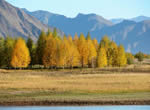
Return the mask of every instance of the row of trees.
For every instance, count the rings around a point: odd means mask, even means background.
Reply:
[[[5,39],[0,39],[0,67],[11,67],[18,68],[16,67],[23,68],[24,68],[28,66],[31,60],[30,58],[30,54],[27,46],[26,45],[25,41],[21,38],[16,39],[16,40],[10,37],[8,37],[4,40]]]
[[[30,37],[27,41],[27,42],[21,38],[14,39],[9,37],[0,40],[0,65],[1,67],[5,67],[24,68],[29,66],[27,65],[43,65],[48,68],[61,67],[63,68],[68,67],[72,68],[73,67],[98,67],[100,68],[108,66],[114,67],[117,66],[119,67],[124,66],[128,63],[131,63],[131,60],[134,58],[132,54],[128,53],[125,53],[125,51],[123,45],[119,45],[119,46],[113,41],[112,41],[106,36],[103,37],[100,43],[98,43],[96,39],[92,40],[90,34],[88,33],[86,37],[81,33],[79,37],[76,33],[73,40],[71,35],[62,37],[61,39],[57,34],[56,30],[55,29],[53,33],[49,31],[46,33],[42,31],[37,42],[35,44]]]

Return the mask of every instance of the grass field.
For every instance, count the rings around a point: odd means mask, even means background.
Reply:
[[[71,70],[35,70],[0,70],[0,102],[15,101],[54,101],[52,100],[58,101],[62,100],[62,101],[85,100],[89,101],[108,100],[150,100],[150,74],[148,70],[150,70],[148,68],[141,71],[139,71],[135,69],[119,69],[115,68],[117,69],[85,69],[79,70],[81,69]]]

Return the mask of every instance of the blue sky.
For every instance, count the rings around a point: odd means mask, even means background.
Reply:
[[[16,6],[21,8],[25,8],[29,10],[29,11],[42,10],[50,11],[50,12],[64,15],[68,17],[75,17],[78,13],[82,13],[86,14],[91,13],[95,13],[104,17],[108,19],[115,18],[130,18],[135,17],[141,15],[149,16],[150,18],[150,0],[5,0],[12,4]]]

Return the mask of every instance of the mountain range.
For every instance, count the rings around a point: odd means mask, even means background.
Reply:
[[[42,10],[38,11],[32,12],[27,11],[29,10],[23,9],[26,13],[32,16],[33,16],[39,20],[43,23],[50,26],[56,27],[60,29],[66,34],[71,34],[72,36],[76,33],[80,34],[81,33],[87,34],[88,31],[92,31],[97,29],[101,29],[105,27],[111,26],[114,24],[111,21],[107,20],[101,16],[94,14],[86,14],[88,15],[80,13],[74,18],[67,18],[66,16],[62,15],[55,14],[45,11],[40,11]]]
[[[150,53],[149,43],[150,41],[150,17],[143,16],[139,16],[131,19],[120,19],[108,20],[104,18],[101,16],[94,14],[83,14],[79,13],[75,18],[70,18],[66,17],[63,15],[54,14],[46,11],[41,11],[41,10],[33,12],[29,12],[28,10],[24,9],[23,10],[27,13],[35,17],[43,23],[48,25],[51,26],[56,27],[60,29],[66,34],[71,34],[73,37],[76,32],[79,35],[81,32],[85,34],[85,35],[89,32],[90,32],[92,37],[95,38],[97,38],[98,42],[104,35],[107,35],[118,44],[123,44],[125,47],[126,51],[134,53],[136,53],[140,51],[147,53]]]
[[[32,16],[27,14],[21,9],[11,5],[11,4],[8,3],[4,0],[0,0],[0,36],[4,37],[9,36],[13,36],[17,37],[20,36],[26,39],[30,36],[33,40],[37,40],[38,37],[41,31],[42,30],[47,31],[48,29],[49,27],[52,30],[53,30],[53,28],[46,25],[40,22],[39,20]]]
[[[134,53],[136,53],[140,51],[144,52],[145,53],[150,53],[150,47],[149,49],[150,43],[149,45],[150,39],[150,20],[142,21],[137,23],[137,22],[126,20],[124,20],[124,21],[118,24],[108,27],[104,28],[100,30],[96,30],[93,32],[92,33],[96,35],[99,33],[100,36],[104,36],[107,33],[108,36],[110,36],[110,38],[116,42],[118,43],[116,44],[123,44],[125,47],[126,51]]]
[[[135,18],[129,19],[113,19],[109,20],[104,18],[103,17],[96,14],[85,14],[79,13],[76,17],[72,18],[69,18],[63,15],[56,14],[46,11],[41,10],[37,11],[31,12],[26,9],[22,9],[15,7],[3,0],[0,0],[0,36],[2,36],[6,37],[7,35],[16,36],[21,36],[25,38],[26,40],[30,35],[32,39],[37,40],[38,37],[41,30],[47,30],[49,27],[52,31],[54,26],[55,27],[59,29],[58,30],[59,35],[63,36],[64,32],[67,36],[69,34],[73,36],[76,32],[79,36],[79,34],[82,33],[86,35],[89,31],[92,37],[92,38],[96,38],[99,42],[103,36],[107,35],[118,44],[123,44],[125,47],[126,51],[134,53],[141,51],[145,53],[150,53],[149,43],[150,39],[150,21],[149,17],[144,16],[140,16]]]
[[[150,17],[142,16],[137,16],[139,17],[135,17],[130,19],[118,18],[114,19],[110,19],[110,20],[113,24],[117,24],[123,22],[121,21],[128,20],[138,22],[140,22],[146,20],[150,20]]]

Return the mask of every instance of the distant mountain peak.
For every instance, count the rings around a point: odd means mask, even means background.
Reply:
[[[5,2],[5,0],[0,0],[0,3]]]
[[[26,39],[30,36],[29,35],[31,36],[33,40],[37,40],[38,35],[39,37],[40,32],[42,29],[46,31],[48,28],[48,27],[40,22],[40,21],[33,17],[27,14],[19,8],[16,7],[10,4],[6,1],[4,0],[0,0],[0,36],[3,37],[7,37],[5,36],[9,35],[13,37],[17,37],[20,36]]]
[[[5,0],[0,0],[0,6],[5,7],[6,3]]]
[[[124,19],[122,22],[126,24],[129,23],[127,24],[132,24],[137,23],[135,21]]]
[[[150,20],[150,17],[149,17],[142,15],[140,16],[139,16],[129,19],[119,18],[111,19],[109,20],[113,22],[111,23],[117,24],[123,22],[124,20],[128,20],[136,22],[141,22],[146,20]]]
[[[95,17],[99,16],[99,15],[92,13],[86,14],[80,13],[74,18],[86,17]]]
[[[23,11],[26,12],[28,11],[26,8],[22,8]]]
[[[134,18],[143,18],[143,17],[148,17],[143,15],[140,15],[140,16],[134,17]],[[132,19],[133,19],[133,18]]]
[[[146,20],[150,20],[150,17],[144,16],[143,15],[130,19],[136,22],[140,22]]]

